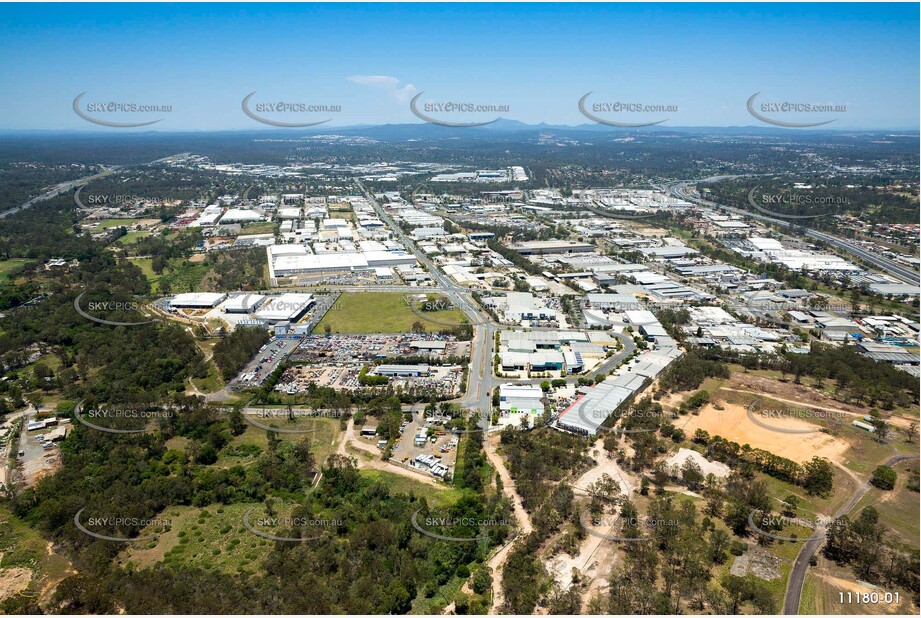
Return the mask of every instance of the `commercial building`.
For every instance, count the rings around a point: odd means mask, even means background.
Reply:
[[[227,223],[240,222],[240,223],[260,221],[264,219],[263,215],[253,210],[243,209],[228,209],[220,220],[222,224]]]
[[[511,384],[501,384],[499,387],[500,393],[499,402],[500,414],[504,414],[524,412],[531,414],[543,414],[544,410],[543,399],[543,392],[539,386]]]
[[[510,248],[522,255],[564,254],[577,253],[590,253],[594,251],[595,247],[591,244],[574,242],[562,240],[550,240],[548,241],[528,241],[513,245]]]
[[[266,296],[259,294],[240,294],[227,299],[222,308],[225,313],[249,313],[255,310],[266,300]]]
[[[375,368],[372,373],[376,375],[392,377],[415,377],[426,376],[430,373],[430,369],[429,365],[423,364],[421,365],[380,365]]]
[[[223,301],[228,296],[223,293],[217,293],[197,292],[195,293],[187,293],[179,294],[172,298],[169,303],[172,308],[185,308],[198,309],[213,308]]]
[[[272,298],[264,303],[254,314],[257,319],[270,323],[286,321],[290,322],[297,321],[314,303],[314,297],[310,294],[288,293]]]

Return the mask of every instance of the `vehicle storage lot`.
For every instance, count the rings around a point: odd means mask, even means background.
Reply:
[[[239,388],[260,386],[264,381],[296,348],[299,343],[297,339],[277,338],[272,338],[247,364],[238,376],[231,381],[230,386]]]
[[[443,431],[443,427],[438,418],[427,419],[420,413],[414,413],[413,420],[404,426],[402,433],[392,451],[392,459],[405,465],[428,472],[429,467],[416,461],[416,457],[420,455],[428,455],[434,457],[438,462],[447,467],[452,475],[455,466],[457,454],[457,436],[447,431],[439,435],[437,434]],[[428,436],[424,446],[417,446],[414,439],[421,429],[434,435]],[[377,437],[361,439],[369,440],[376,445]]]
[[[343,362],[356,361],[369,361],[377,358],[425,355],[425,351],[413,349],[409,343],[417,341],[445,342],[446,346],[444,354],[434,353],[427,355],[431,363],[445,356],[469,356],[469,342],[458,341],[452,337],[427,333],[402,333],[398,334],[336,335],[312,335],[304,338],[298,349],[291,357],[292,361],[320,362],[325,361]]]
[[[303,392],[313,384],[347,390],[362,388],[358,379],[361,368],[374,361],[385,358],[420,357],[422,364],[429,364],[429,375],[410,377],[392,377],[387,386],[392,387],[431,389],[443,397],[457,396],[462,376],[462,367],[458,365],[441,365],[448,357],[457,356],[467,357],[469,353],[469,342],[458,341],[452,337],[429,334],[404,333],[400,334],[309,336],[303,339],[295,352],[291,355],[290,360],[298,364],[289,367],[279,381],[276,390],[290,394]],[[430,351],[413,347],[412,343],[421,341],[444,344],[444,350]]]

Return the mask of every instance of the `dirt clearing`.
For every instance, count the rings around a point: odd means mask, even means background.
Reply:
[[[717,409],[712,402],[702,408],[698,416],[690,415],[684,424],[680,418],[675,424],[684,430],[688,436],[692,436],[697,429],[702,429],[713,435],[717,435],[742,445],[747,444],[754,448],[759,448],[800,463],[811,460],[815,456],[824,457],[833,462],[842,463],[846,452],[850,445],[846,440],[817,431],[806,434],[793,434],[780,432],[762,427],[754,423],[748,416],[747,406],[720,402],[721,411]],[[802,430],[817,429],[817,426],[803,419],[785,417],[769,419],[771,424],[784,429]]]

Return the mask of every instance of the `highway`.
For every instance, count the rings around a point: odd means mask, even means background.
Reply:
[[[462,407],[479,411],[484,431],[488,431],[491,412],[491,392],[497,385],[492,368],[492,353],[498,325],[494,324],[486,312],[481,309],[473,298],[470,290],[458,285],[452,280],[442,274],[423,252],[418,249],[360,181],[356,181],[361,191],[370,202],[380,218],[397,236],[405,247],[425,266],[438,286],[436,290],[445,295],[454,306],[462,310],[469,318],[474,330],[471,346],[471,358],[468,368],[467,393],[455,402]],[[411,288],[416,292],[425,292],[427,289]]]
[[[111,174],[121,167],[113,167],[106,169],[102,172],[71,181],[57,184],[53,188],[21,205],[5,211],[0,212],[0,219],[8,217],[16,213],[29,209],[37,203],[48,200],[60,194],[86,184],[94,180],[102,178]]]
[[[914,285],[921,285],[921,278],[919,272],[885,257],[872,253],[851,242],[832,235],[809,228],[805,228],[794,225],[789,221],[752,213],[748,211],[716,203],[687,193],[687,187],[692,184],[726,178],[731,176],[722,176],[696,181],[684,181],[668,186],[668,190],[676,197],[700,205],[723,210],[767,223],[781,226],[803,234],[810,238],[824,242],[846,252],[879,268],[906,283]]]
[[[32,207],[37,203],[50,199],[64,192],[76,189],[77,187],[88,184],[92,181],[108,176],[117,171],[132,166],[112,166],[98,173],[71,181],[66,182],[55,185],[48,191],[28,201],[20,206],[1,212],[0,213],[0,219],[5,218]],[[191,153],[179,153],[181,154],[172,155],[141,165],[149,165],[177,160],[189,155]]]

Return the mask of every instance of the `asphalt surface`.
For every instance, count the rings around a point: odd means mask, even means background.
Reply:
[[[454,306],[462,310],[469,318],[474,330],[467,382],[468,386],[467,393],[454,401],[459,407],[479,411],[484,431],[488,431],[492,408],[491,392],[501,384],[510,380],[495,377],[492,367],[496,334],[502,327],[492,321],[491,317],[473,299],[472,290],[457,284],[451,279],[442,274],[424,253],[420,251],[359,181],[359,185],[366,198],[370,201],[381,220],[385,222],[401,241],[428,270],[438,287],[426,289],[436,291],[446,296]],[[636,348],[633,338],[615,331],[614,335],[623,345],[623,349],[584,376],[567,376],[567,382],[575,382],[581,377],[592,378],[601,373],[606,373],[630,356]],[[542,379],[515,380],[516,383],[542,383]],[[536,328],[530,330],[559,330],[546,328]],[[408,288],[418,293],[419,288]]]
[[[921,277],[917,271],[884,257],[872,253],[859,246],[845,240],[829,234],[808,228],[797,226],[785,220],[752,213],[748,211],[720,204],[690,195],[686,191],[687,185],[703,181],[687,181],[670,185],[667,189],[676,197],[697,204],[719,209],[765,222],[800,231],[806,236],[829,244],[880,268],[906,283],[917,285],[921,285]],[[714,180],[725,177],[715,177],[707,180]]]

